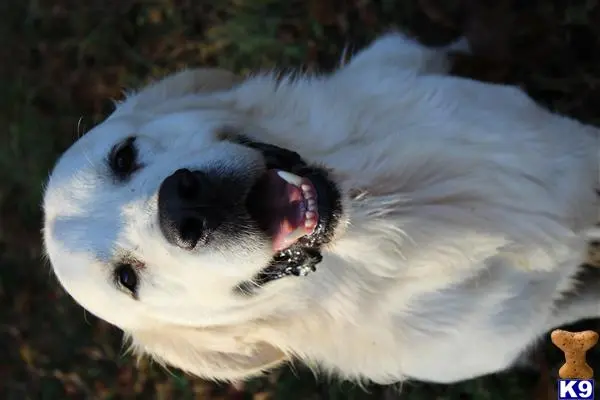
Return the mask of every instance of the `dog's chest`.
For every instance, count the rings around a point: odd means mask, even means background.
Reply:
[[[498,268],[493,272],[487,272],[447,289],[415,296],[413,301],[394,303],[393,296],[388,296],[385,305],[363,312],[352,324],[345,320],[314,316],[292,325],[284,332],[278,332],[282,344],[293,350],[299,349],[299,357],[309,362],[313,360],[347,377],[367,376],[375,382],[390,383],[401,377],[426,381],[449,382],[467,379],[510,367],[536,336],[543,333],[557,285],[561,281],[560,272],[555,276],[549,274],[543,279],[529,279],[526,272]]]
[[[428,381],[449,382],[466,379],[509,367],[538,332],[524,328],[523,324],[496,326],[490,319],[476,320],[486,312],[457,314],[450,312],[427,310],[432,312],[396,318],[392,321],[368,320],[358,326],[327,327],[295,336],[288,345],[301,350],[308,361],[312,360],[347,377],[367,376],[373,381],[386,384],[397,381],[399,377]],[[530,321],[535,328],[542,323]],[[541,320],[544,316],[530,317]],[[481,301],[475,297],[472,302]]]

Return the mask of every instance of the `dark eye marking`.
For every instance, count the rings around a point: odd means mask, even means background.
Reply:
[[[137,292],[139,284],[139,280],[138,273],[135,268],[132,264],[124,263],[120,263],[115,266],[114,271],[114,279],[116,284],[130,292],[132,296],[137,297]]]
[[[122,142],[114,146],[109,155],[108,160],[109,167],[115,176],[120,180],[125,180],[135,171],[140,168],[140,164],[138,162],[138,151],[135,145],[136,137],[130,137]]]

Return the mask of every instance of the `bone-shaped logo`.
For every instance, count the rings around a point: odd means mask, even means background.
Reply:
[[[599,337],[598,333],[590,330],[579,332],[571,332],[558,329],[551,332],[551,340],[553,344],[564,352],[565,356],[565,364],[559,370],[559,377],[562,379],[589,379],[593,378],[593,369],[586,363],[586,352],[590,349],[595,346],[598,341]]]

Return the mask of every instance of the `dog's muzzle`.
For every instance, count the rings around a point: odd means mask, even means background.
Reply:
[[[309,165],[295,152],[272,145],[253,141],[241,136],[234,142],[262,153],[266,168],[252,177],[224,176],[214,171],[191,171],[185,168],[177,170],[163,181],[158,192],[158,216],[160,229],[168,242],[185,250],[192,250],[200,245],[210,242],[216,231],[229,232],[229,237],[235,236],[246,226],[252,226],[255,233],[271,240],[273,256],[269,263],[249,281],[240,283],[239,290],[245,294],[271,281],[290,275],[305,275],[315,269],[322,259],[321,248],[331,241],[342,212],[341,193],[324,168]]]

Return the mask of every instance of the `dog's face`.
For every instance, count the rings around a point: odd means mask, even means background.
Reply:
[[[101,318],[129,331],[167,325],[202,327],[237,323],[250,318],[262,318],[261,310],[271,309],[278,290],[301,279],[287,275],[302,275],[314,269],[320,260],[323,247],[332,239],[342,211],[340,193],[326,170],[307,164],[293,148],[285,149],[250,139],[246,132],[261,126],[248,127],[243,118],[224,108],[166,110],[160,106],[170,98],[162,98],[177,82],[162,82],[131,99],[132,105],[117,113],[82,137],[62,156],[52,173],[44,197],[45,224],[44,231],[45,244],[52,266],[62,285],[84,307]]]

